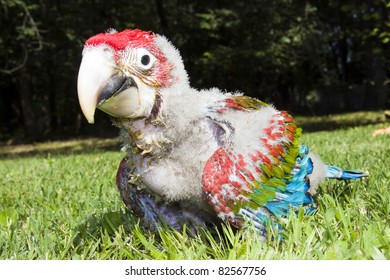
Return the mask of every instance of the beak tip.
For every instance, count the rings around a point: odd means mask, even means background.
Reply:
[[[89,124],[94,124],[94,115],[88,115],[90,116],[87,115],[85,116]]]
[[[88,123],[93,124],[94,124],[95,106],[93,101],[92,103],[86,102],[81,102],[82,101],[84,101],[84,99],[80,98],[80,102],[81,109],[82,112]]]

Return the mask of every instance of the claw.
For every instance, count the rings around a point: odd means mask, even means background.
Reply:
[[[153,147],[150,145],[148,149],[144,149],[141,153],[141,155],[143,155],[149,153],[153,150]]]

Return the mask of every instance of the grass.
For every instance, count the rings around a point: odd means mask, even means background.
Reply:
[[[115,174],[117,165],[124,154],[105,149],[116,145],[113,139],[101,145],[96,139],[86,144],[82,141],[37,144],[34,148],[12,147],[0,147],[0,259],[390,259],[390,136],[371,137],[372,131],[387,124],[365,124],[363,114],[346,116],[354,121],[360,117],[365,125],[348,127],[334,130],[305,133],[302,140],[326,162],[346,168],[369,170],[369,179],[349,182],[327,181],[320,186],[321,194],[317,195],[318,212],[314,215],[304,215],[302,210],[296,215],[290,215],[286,222],[282,242],[270,238],[265,242],[260,241],[249,224],[244,230],[235,232],[228,225],[218,229],[202,230],[195,236],[185,231],[181,233],[165,229],[156,234],[145,231],[139,226],[137,219],[127,212],[117,192],[115,185]],[[298,118],[299,122],[313,123],[312,119]],[[327,121],[318,117],[318,122]],[[332,115],[331,120],[338,118]]]

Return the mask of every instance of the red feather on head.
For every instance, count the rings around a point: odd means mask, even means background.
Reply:
[[[102,44],[106,44],[112,47],[114,50],[119,51],[124,50],[126,46],[133,46],[146,48],[153,44],[153,40],[156,36],[156,35],[146,31],[142,31],[138,29],[132,30],[125,30],[121,32],[109,33],[101,33],[94,36],[88,39],[85,44],[87,46],[94,46]]]
[[[148,50],[162,62],[166,60],[165,56],[163,54],[155,45],[154,39],[156,38],[156,34],[149,31],[144,31],[137,29],[132,30],[125,30],[121,32],[107,33],[101,33],[94,36],[90,38],[86,41],[85,46],[97,46],[101,44],[105,44],[111,47],[116,51],[123,51],[128,46],[136,48],[144,48]]]

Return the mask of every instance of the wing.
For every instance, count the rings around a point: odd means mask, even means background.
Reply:
[[[299,147],[299,138],[301,134],[301,129],[297,127],[292,118],[287,112],[277,110],[261,101],[245,96],[233,96],[219,102],[210,108],[210,119],[225,129],[225,140],[219,149],[206,162],[202,179],[203,190],[207,201],[214,209],[220,218],[229,221],[232,225],[240,227],[245,217],[252,219],[259,230],[264,230],[265,221],[269,215],[283,216],[287,215],[291,207],[295,208],[301,205],[313,205],[313,200],[307,192],[309,185],[307,176],[312,170],[312,164],[306,146]]]

